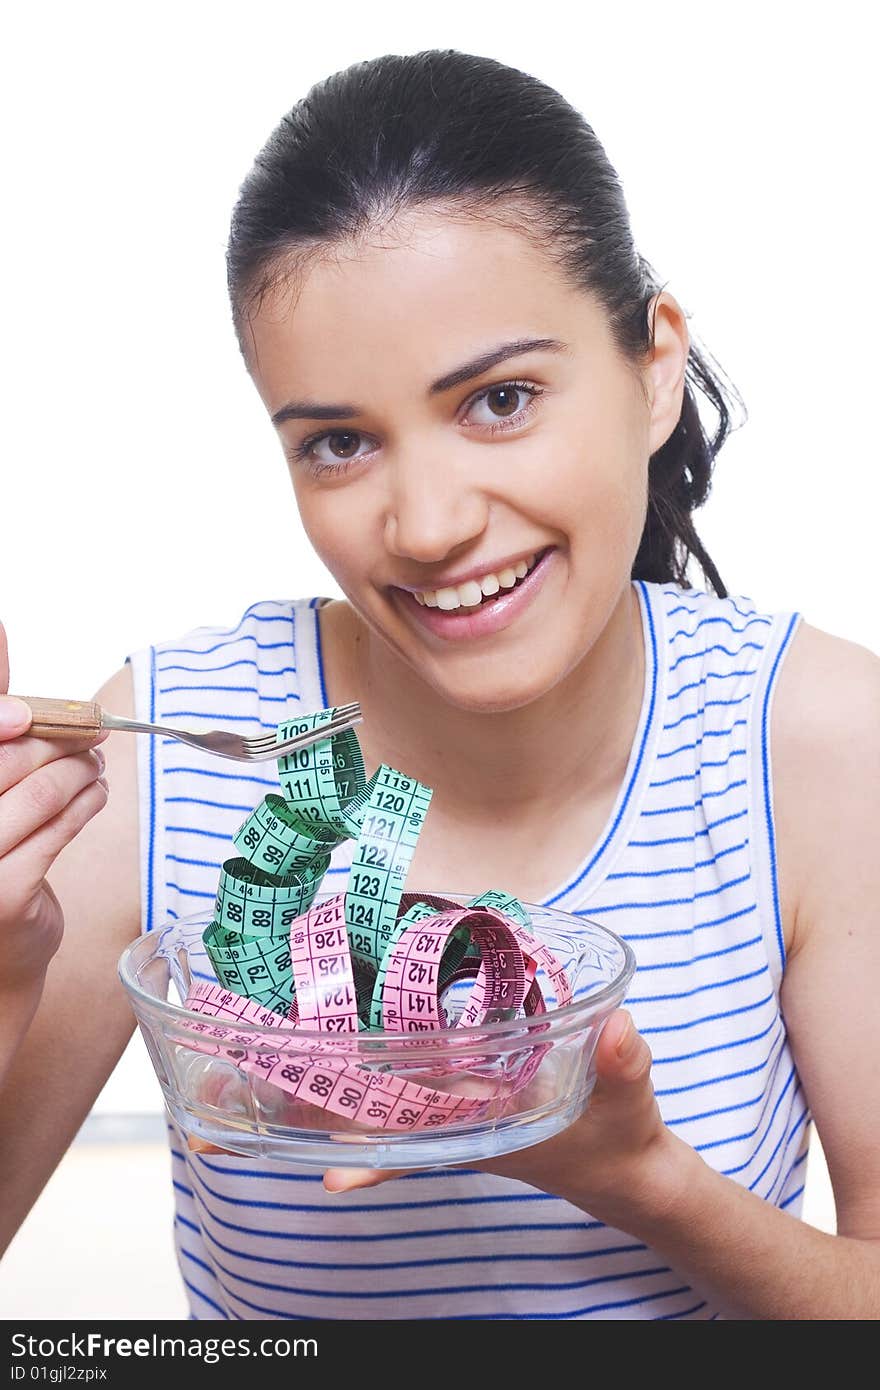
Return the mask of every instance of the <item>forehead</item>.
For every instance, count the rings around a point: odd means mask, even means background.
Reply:
[[[348,382],[362,391],[392,367],[396,376],[421,385],[487,343],[529,336],[567,337],[579,320],[582,333],[599,314],[587,295],[575,292],[542,249],[527,236],[493,220],[459,217],[425,209],[410,213],[358,243],[335,247],[328,253],[318,249],[306,264],[268,293],[244,330],[250,368],[268,405],[295,382],[299,391],[319,393],[331,385],[338,391]]]

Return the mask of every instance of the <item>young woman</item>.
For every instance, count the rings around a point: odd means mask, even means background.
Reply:
[[[877,1079],[880,875],[875,848],[880,752],[880,662],[866,650],[726,591],[691,522],[730,424],[725,392],[690,340],[683,312],[634,247],[621,187],[590,127],[558,94],[525,73],[451,50],[365,61],[317,85],[279,124],[241,188],[227,257],[234,319],[246,366],[281,438],[305,531],[347,598],[256,601],[233,630],[201,629],[135,654],[97,695],[107,709],[162,721],[195,714],[254,733],[293,712],[360,700],[366,771],[388,761],[435,789],[408,882],[475,893],[494,886],[604,922],[632,942],[639,962],[626,1007],[609,1020],[598,1048],[599,1083],[586,1115],[553,1140],[480,1167],[398,1175],[315,1171],[192,1149],[171,1125],[180,1266],[196,1318],[865,1318],[880,1314],[880,1086]],[[0,1161],[4,1226],[13,1233],[71,1140],[131,1034],[132,1017],[114,975],[119,950],[140,931],[207,905],[233,832],[272,780],[165,743],[117,736],[106,745],[110,802],[96,752],[28,737],[20,705],[0,699],[0,980],[5,1074]],[[837,1201],[839,1235],[825,1235],[797,1220],[811,1118],[821,1134]],[[329,873],[344,883],[353,842],[336,849]],[[711,440],[698,413],[698,392],[718,410]],[[711,590],[688,584],[689,558],[699,562]]]

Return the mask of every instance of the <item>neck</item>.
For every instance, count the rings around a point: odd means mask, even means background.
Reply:
[[[360,699],[365,721],[357,730],[369,774],[383,761],[435,788],[454,789],[456,810],[464,817],[511,809],[523,820],[546,815],[549,808],[580,802],[622,782],[641,711],[645,676],[644,641],[639,601],[634,586],[627,584],[598,640],[582,660],[557,685],[538,700],[511,711],[488,714],[464,710],[447,702],[368,628],[346,603],[340,618],[349,637],[335,648],[346,653],[338,685],[334,677],[331,697]]]

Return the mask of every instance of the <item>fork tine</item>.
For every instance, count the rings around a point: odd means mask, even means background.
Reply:
[[[263,735],[244,740],[248,750],[253,751],[284,747],[289,744],[296,744],[304,737],[309,738],[314,733],[314,741],[319,741],[321,737],[328,737],[332,734],[351,726],[351,720],[361,721],[362,717],[359,705],[354,704],[339,708],[333,719],[306,734],[295,734],[282,741],[278,740],[276,735]]]
[[[277,751],[275,756],[280,757],[302,748],[306,748],[318,743],[324,738],[328,738],[353,728],[355,724],[362,722],[361,716],[353,716],[332,726],[328,725],[322,728],[318,737],[318,730],[309,731],[308,734],[295,736],[276,745]]]
[[[281,756],[287,751],[300,747],[305,747],[353,727],[355,723],[363,722],[358,704],[354,704],[348,707],[349,712],[345,714],[338,712],[333,719],[305,734],[294,735],[282,741],[278,741],[275,737],[267,736],[246,741],[247,751],[252,756],[258,756],[269,751]]]

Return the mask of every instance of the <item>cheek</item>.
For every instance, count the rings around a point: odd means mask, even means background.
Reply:
[[[301,522],[308,538],[317,555],[336,578],[352,568],[361,549],[359,543],[362,539],[363,526],[358,524],[358,515],[363,509],[355,508],[346,499],[344,490],[312,488],[307,482],[294,478],[294,489]]]

